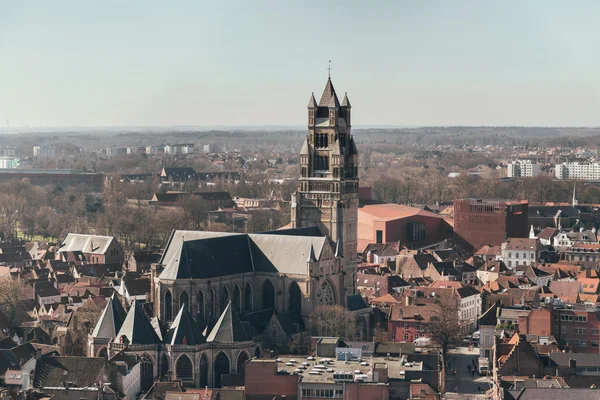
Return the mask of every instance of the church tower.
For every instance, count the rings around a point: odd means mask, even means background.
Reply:
[[[331,242],[335,243],[336,255],[342,258],[346,277],[344,286],[353,294],[356,269],[358,202],[358,152],[351,133],[351,106],[346,93],[341,104],[329,77],[318,104],[313,93],[308,104],[308,133],[305,139],[300,153],[301,175],[298,188],[292,197],[291,219],[293,227],[301,227],[318,226]]]

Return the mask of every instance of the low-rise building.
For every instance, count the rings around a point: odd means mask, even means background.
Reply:
[[[510,238],[501,244],[502,259],[509,270],[519,266],[536,264],[539,250],[539,242],[537,239],[523,238]]]

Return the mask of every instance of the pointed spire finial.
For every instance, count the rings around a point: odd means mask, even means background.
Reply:
[[[316,258],[313,245],[311,244],[310,252],[307,261],[309,263],[318,261],[316,259]]]
[[[343,257],[342,250],[341,241],[339,238],[336,245],[335,256],[336,258],[340,258]]]
[[[329,60],[328,69],[328,76],[330,79],[331,75],[331,60]]]

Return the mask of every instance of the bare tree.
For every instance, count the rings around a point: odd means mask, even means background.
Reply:
[[[16,319],[21,297],[21,288],[19,282],[10,278],[0,278],[0,310],[14,323]]]
[[[430,322],[428,326],[428,335],[432,342],[433,346],[439,348],[441,354],[442,376],[445,376],[446,361],[446,357],[450,349],[457,345],[461,339],[462,327],[463,324],[459,318],[458,305],[458,301],[453,289],[452,291],[444,292],[436,299]]]
[[[317,336],[338,337],[344,340],[355,340],[358,335],[358,330],[356,320],[356,315],[340,305],[332,305],[330,306],[320,306],[317,310],[312,313],[312,323],[314,332]]]

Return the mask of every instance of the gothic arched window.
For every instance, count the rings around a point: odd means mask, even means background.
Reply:
[[[167,291],[165,295],[165,320],[167,321],[171,321],[172,319],[172,296],[170,291]]]
[[[244,311],[249,312],[253,310],[253,297],[252,288],[250,284],[251,283],[247,283],[245,287],[244,294]]]
[[[290,287],[289,294],[289,309],[290,311],[294,311],[300,313],[301,311],[301,307],[302,303],[301,302],[302,294],[300,289],[297,283],[293,282]]]
[[[273,309],[275,304],[275,291],[272,283],[267,279],[264,284],[263,287],[263,309]]]
[[[330,281],[325,280],[321,286],[320,297],[319,301],[321,305],[334,305],[335,303],[335,299],[334,290],[332,286],[329,282]]]

